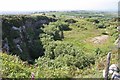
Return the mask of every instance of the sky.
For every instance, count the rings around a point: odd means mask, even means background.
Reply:
[[[1,0],[0,3],[0,12],[7,11],[5,12],[12,11],[20,11],[18,12],[23,11],[58,11],[73,10],[91,10],[106,11],[117,11],[118,9],[118,4],[119,0]]]

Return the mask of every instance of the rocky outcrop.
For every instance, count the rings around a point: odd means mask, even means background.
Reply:
[[[41,43],[39,39],[39,36],[42,32],[43,31],[39,28],[41,28],[43,24],[49,24],[49,22],[57,21],[55,20],[57,19],[53,19],[45,16],[35,16],[37,17],[29,16],[25,16],[18,15],[14,16],[3,16],[2,21],[3,21],[2,28],[2,35],[3,45],[2,47],[3,51],[8,52],[6,53],[11,53],[15,54],[19,56],[23,59],[26,60],[38,58],[38,57],[43,55],[44,54],[43,52],[43,48]],[[6,40],[7,38],[7,42]]]
[[[2,43],[3,44],[2,48],[3,54],[4,52],[9,53],[9,49],[8,40],[9,39],[5,38]]]
[[[105,42],[109,37],[108,35],[100,35],[102,36],[98,36],[91,39],[91,43],[92,42],[96,44],[101,44]]]

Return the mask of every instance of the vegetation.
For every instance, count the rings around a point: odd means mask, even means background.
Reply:
[[[91,14],[95,12],[87,12],[83,11],[83,13],[79,12],[50,12],[46,14],[42,14],[20,15],[15,15],[9,16],[11,15],[5,15],[2,17],[3,21],[3,32],[2,37],[3,35],[3,42],[7,37],[8,41],[9,49],[9,53],[0,53],[0,57],[2,61],[2,67],[1,71],[2,73],[2,77],[7,78],[27,78],[31,77],[31,73],[33,72],[35,76],[35,78],[101,78],[102,76],[102,71],[104,68],[106,58],[106,54],[110,51],[112,52],[112,63],[116,63],[117,59],[117,49],[114,47],[112,47],[116,45],[114,43],[117,38],[118,35],[117,30],[117,23],[115,20],[116,17],[113,15],[115,17],[111,17],[107,16],[111,13],[97,13],[97,15],[93,15]],[[96,37],[99,37],[99,39],[95,41]]]

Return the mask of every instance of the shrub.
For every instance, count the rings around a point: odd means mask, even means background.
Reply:
[[[19,58],[20,57],[14,56],[16,55],[13,56],[1,53],[0,54],[1,59],[2,61],[2,65],[1,63],[2,68],[1,72],[2,74],[2,78],[30,78],[30,76],[32,71],[33,70],[29,68],[29,66],[24,64]]]
[[[65,22],[72,23],[76,23],[77,21],[73,19],[68,19],[66,20],[65,21]]]
[[[77,54],[76,58],[74,59],[76,59],[75,64],[75,66],[79,68],[80,69],[82,69],[88,66],[90,66],[90,64],[95,64],[95,60],[94,56],[87,55],[83,53],[82,54],[78,53],[80,54]]]
[[[60,40],[61,38],[60,32],[61,32],[59,28],[54,25],[46,25],[45,28],[43,28],[44,33],[49,35],[52,36],[53,36],[54,40]]]
[[[97,28],[106,28],[106,26],[104,24],[100,23],[98,25],[97,23]]]

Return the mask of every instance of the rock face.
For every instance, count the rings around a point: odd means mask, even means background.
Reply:
[[[52,22],[57,21],[55,19],[46,17],[47,16],[37,16],[35,17],[31,16],[27,16],[23,15],[25,16],[15,15],[17,16],[3,16],[2,19],[2,37],[3,43],[2,48],[3,52],[11,53],[15,54],[19,56],[24,60],[29,60],[33,59],[38,58],[38,57],[43,55],[43,48],[41,43],[39,39],[39,35],[41,34],[42,30],[40,29],[43,25],[44,24],[49,24],[49,22]]]
[[[6,37],[3,41],[2,51],[8,53],[9,53],[9,49],[8,40]]]

